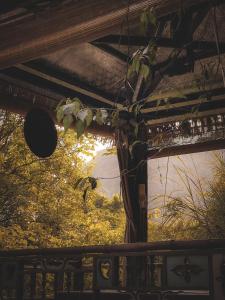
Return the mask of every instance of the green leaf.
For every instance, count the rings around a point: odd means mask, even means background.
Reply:
[[[133,68],[131,64],[128,69],[127,75],[128,79],[130,78],[133,72]]]
[[[147,10],[143,10],[145,11],[141,14],[140,21],[141,31],[143,34],[147,34],[146,33],[148,26],[148,14]]]
[[[145,80],[148,78],[149,74],[150,71],[149,66],[148,66],[144,64],[143,65],[142,63],[140,72],[142,76],[143,76]]]
[[[56,111],[62,106],[62,104],[65,100],[66,99],[61,99],[59,103],[57,104]]]
[[[93,177],[88,177],[89,181],[91,185],[92,190],[96,188],[97,186],[97,179]]]
[[[157,18],[154,10],[152,9],[151,8],[148,12],[148,21],[155,27],[157,27]]]
[[[139,73],[140,67],[140,62],[139,58],[135,60],[134,69],[136,73]]]
[[[85,130],[85,123],[78,119],[76,122],[75,127],[77,135],[78,140],[84,132]]]
[[[69,103],[67,104],[62,106],[64,114],[65,115],[69,115],[73,114],[74,107],[74,103]]]
[[[119,124],[119,111],[116,110],[115,112],[114,110],[111,116],[111,123],[112,127],[117,127]]]
[[[91,124],[93,120],[93,113],[91,109],[87,109],[87,115],[85,119],[87,127],[89,127]]]
[[[66,104],[65,105],[71,104],[72,103],[72,99],[68,98],[66,100]]]
[[[63,107],[59,107],[57,110],[56,117],[57,120],[60,124],[64,116]]]
[[[83,178],[79,178],[75,183],[74,187],[75,189],[78,188],[83,180]]]
[[[159,107],[161,103],[161,99],[158,99],[157,102],[156,106],[158,107],[158,105]]]
[[[79,99],[77,100],[73,103],[73,112],[74,116],[78,116],[77,115],[81,108],[81,104]]]
[[[65,132],[67,131],[72,124],[73,123],[73,119],[72,115],[69,115],[65,116],[63,120],[63,124]]]
[[[96,120],[97,124],[102,125],[103,125],[103,121],[102,114],[101,110],[97,110],[96,113]]]

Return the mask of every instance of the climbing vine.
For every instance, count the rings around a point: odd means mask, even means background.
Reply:
[[[110,126],[116,129],[120,128],[127,134],[131,135],[135,141],[138,135],[139,126],[141,122],[144,122],[141,112],[141,109],[145,103],[139,103],[135,101],[126,105],[118,105],[113,108],[92,108],[84,105],[78,97],[72,99],[68,98],[60,102],[61,103],[57,106],[56,113],[57,121],[63,125],[65,132],[71,127],[75,129],[78,139],[86,130],[94,122],[100,125]],[[148,45],[136,51],[133,55],[129,65],[126,77],[128,81],[132,76],[141,74],[145,80],[151,80],[152,72],[151,67],[155,61],[157,49],[157,47],[154,41],[150,39]],[[155,13],[152,9],[145,9],[141,16],[140,21],[142,30],[146,35],[150,26],[152,26],[155,31],[158,23]]]
[[[94,123],[111,127],[115,129],[121,129],[126,135],[130,137],[131,145],[127,145],[131,154],[134,146],[141,142],[138,138],[138,135],[141,124],[145,123],[144,117],[142,113],[142,109],[148,100],[148,96],[141,99],[138,98],[139,89],[142,84],[147,91],[150,90],[145,86],[150,87],[156,76],[154,66],[156,62],[157,50],[157,37],[160,26],[154,10],[147,8],[142,13],[140,19],[141,30],[149,39],[147,46],[139,48],[132,56],[128,64],[127,73],[124,81],[126,89],[132,91],[132,95],[129,91],[123,104],[116,104],[111,108],[92,108],[83,104],[79,98],[67,99],[63,100],[57,108],[57,121],[64,126],[65,131],[72,126],[76,132],[78,138],[82,136],[90,126]],[[195,77],[193,83],[193,90],[201,92],[200,99],[207,99],[209,102],[211,98],[210,92],[206,89],[206,83],[215,75],[215,64],[211,63],[201,65],[202,71],[199,78]],[[181,47],[172,51],[165,64],[165,68],[171,68],[183,49]],[[176,31],[185,13],[182,9],[178,14],[176,21],[172,22],[171,33],[175,39]],[[172,105],[169,98],[164,98],[156,100],[156,107],[165,106],[166,109],[170,109]],[[191,111],[186,112],[194,114],[197,117],[202,102],[200,100],[197,105],[192,106]],[[173,98],[185,99],[186,97],[180,89],[173,93]],[[163,74],[158,74],[162,77],[158,80],[162,79]]]

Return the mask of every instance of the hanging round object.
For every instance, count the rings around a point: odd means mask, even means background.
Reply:
[[[51,156],[55,150],[57,145],[57,132],[53,121],[49,114],[45,110],[38,108],[34,108],[28,112],[25,119],[24,128],[24,136],[27,144],[31,151],[37,156],[41,158],[45,158]]]

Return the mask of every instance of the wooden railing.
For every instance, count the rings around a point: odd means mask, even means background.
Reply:
[[[205,241],[177,241],[150,243],[127,244],[108,246],[99,246],[53,249],[36,249],[0,251],[0,283],[1,299],[94,299],[89,297],[96,295],[95,299],[101,299],[104,294],[111,300],[116,293],[115,299],[212,299],[219,300],[224,299],[225,277],[225,240],[207,240]]]

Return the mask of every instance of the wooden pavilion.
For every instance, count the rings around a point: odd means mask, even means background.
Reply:
[[[134,150],[134,155],[130,154],[129,147],[124,147],[124,143],[130,144],[134,142],[118,130],[116,134],[110,126],[91,125],[90,132],[106,136],[115,136],[121,173],[124,203],[127,217],[126,245],[107,247],[89,247],[69,249],[58,249],[7,251],[0,251],[2,275],[11,266],[14,271],[10,282],[5,279],[0,282],[0,289],[15,290],[16,299],[36,299],[37,274],[41,273],[41,299],[47,299],[47,274],[53,274],[53,299],[102,299],[106,297],[126,299],[193,299],[224,299],[224,255],[225,241],[167,242],[147,244],[147,159],[166,156],[220,149],[225,147],[225,82],[224,63],[225,41],[225,0],[130,0],[126,1],[82,0],[10,0],[0,3],[0,108],[24,114],[34,107],[41,107],[54,115],[56,106],[63,97],[78,97],[88,106],[99,108],[112,108],[125,106],[129,99],[144,102],[142,113],[146,125],[137,133],[142,145]],[[124,84],[124,78],[133,53],[141,47],[148,45],[150,37],[158,47],[156,59],[152,68],[154,76],[150,84],[144,86],[140,78],[133,78],[131,88]],[[154,8],[159,23],[157,34],[145,36],[140,34],[139,25],[140,14],[147,8]],[[84,284],[84,277],[86,273],[93,275],[93,285],[90,292],[83,292]],[[24,293],[24,275],[30,275],[30,286],[28,294]],[[105,276],[101,271],[102,266],[108,269],[110,275]],[[92,262],[92,268],[87,264],[89,257]],[[124,276],[120,277],[120,272],[124,272]],[[191,280],[192,274],[196,279]],[[123,170],[130,170],[128,174]],[[107,290],[103,293],[98,291]]]

